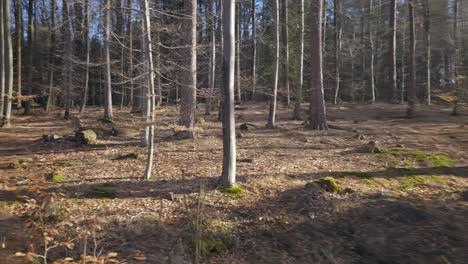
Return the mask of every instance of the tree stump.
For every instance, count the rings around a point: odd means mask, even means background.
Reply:
[[[92,130],[82,130],[84,131],[80,131],[76,132],[75,137],[76,141],[79,146],[84,145],[91,144],[95,144],[97,141],[97,137],[96,133]]]

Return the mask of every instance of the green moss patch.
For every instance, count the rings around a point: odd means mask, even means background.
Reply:
[[[244,190],[241,185],[237,185],[239,184],[236,185],[232,187],[222,189],[221,192],[225,194],[230,198],[233,199],[237,199],[242,198],[243,195],[242,194]]]
[[[453,167],[457,165],[457,161],[443,153],[428,153],[420,150],[410,151],[404,151],[399,148],[397,148],[383,153],[375,154],[380,158],[388,161],[392,167],[413,168],[419,166],[425,166],[438,168]]]
[[[322,189],[328,192],[333,193],[337,193],[341,191],[341,188],[337,182],[333,177],[329,176],[324,178],[316,180],[313,182],[316,184]]]
[[[65,176],[62,173],[62,172],[55,170],[53,170],[53,171],[49,173],[47,179],[52,182],[55,183],[59,183],[64,181],[65,180]]]
[[[114,117],[105,118],[101,118],[98,120],[102,123],[112,123],[112,124],[116,122],[117,121],[119,121],[119,118],[114,116]]]

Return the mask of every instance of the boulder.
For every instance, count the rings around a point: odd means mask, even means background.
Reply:
[[[97,137],[96,133],[92,130],[88,129],[89,130],[85,130],[76,132],[75,136],[77,144],[81,146],[81,145],[94,144],[97,142]]]

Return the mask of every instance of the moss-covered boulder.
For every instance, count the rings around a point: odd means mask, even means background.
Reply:
[[[327,192],[333,193],[337,193],[341,191],[341,188],[334,178],[329,176],[321,179],[315,180],[314,183]]]
[[[85,130],[76,132],[75,137],[77,144],[80,145],[95,144],[97,141],[97,137],[96,133],[92,130],[88,129],[89,130]]]

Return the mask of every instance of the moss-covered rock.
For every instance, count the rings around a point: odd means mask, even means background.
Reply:
[[[76,132],[75,137],[77,144],[80,145],[95,144],[97,141],[97,137],[96,133],[92,130],[88,129],[89,130],[85,130]]]
[[[59,183],[64,181],[65,177],[60,171],[54,170],[53,171],[49,173],[48,179],[52,182],[55,183]]]
[[[329,176],[324,178],[316,180],[313,182],[317,185],[322,189],[328,192],[333,193],[337,193],[341,191],[341,188],[337,182],[333,177]]]

